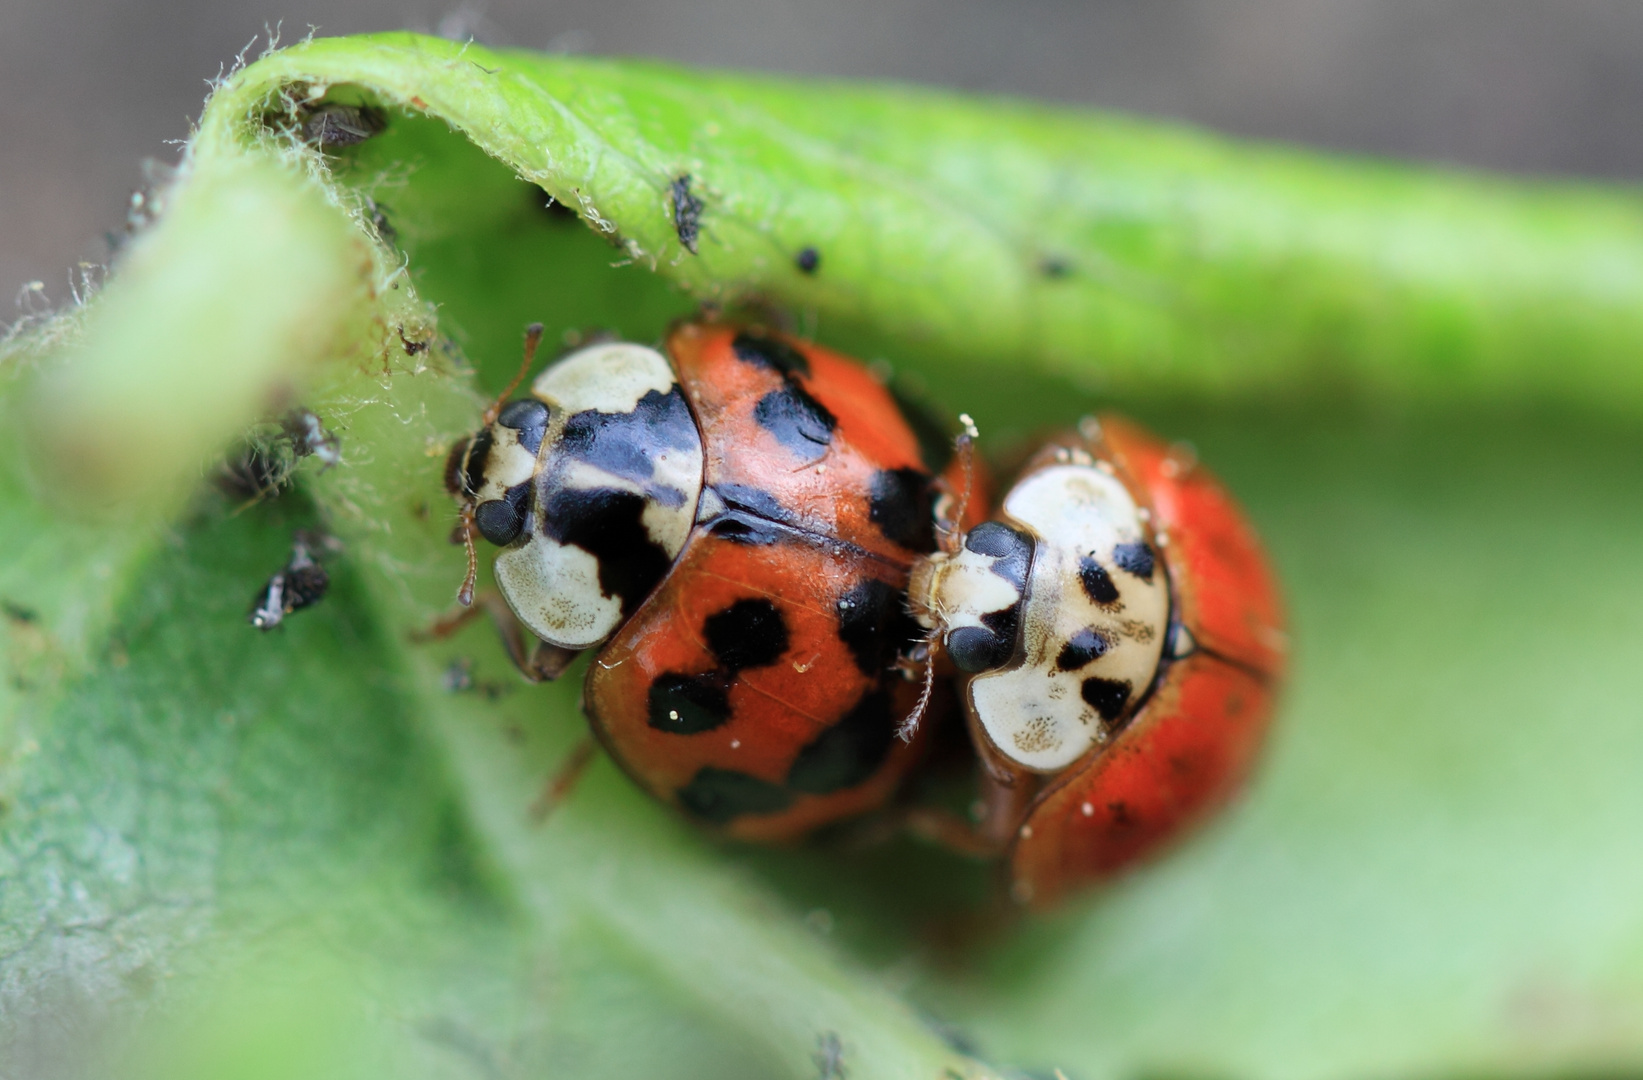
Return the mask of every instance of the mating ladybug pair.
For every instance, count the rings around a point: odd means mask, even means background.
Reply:
[[[511,634],[513,656],[529,677],[554,678],[581,649],[600,649],[588,672],[583,703],[596,736],[639,785],[698,821],[741,840],[776,842],[885,806],[920,756],[932,678],[955,669],[983,782],[982,820],[968,823],[924,807],[907,814],[911,828],[956,847],[1005,857],[1012,896],[1039,908],[1147,853],[1221,802],[1246,774],[1270,714],[1284,640],[1273,581],[1254,534],[1226,493],[1200,469],[1126,421],[1091,421],[1043,446],[987,521],[982,499],[971,495],[968,435],[950,461],[929,461],[891,394],[860,365],[824,349],[751,326],[685,322],[670,333],[664,353],[630,343],[598,343],[566,356],[536,377],[528,397],[492,407],[478,433],[452,447],[445,481],[459,501],[471,560],[461,599],[473,599],[473,531],[501,548],[493,570],[509,615],[537,642]]]

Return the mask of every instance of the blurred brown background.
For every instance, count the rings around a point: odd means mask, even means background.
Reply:
[[[1232,133],[1532,174],[1566,174],[1634,180],[1643,176],[1643,5],[1633,0],[781,0],[489,0],[488,4],[404,0],[0,0],[0,323],[15,317],[11,296],[37,278],[53,300],[66,299],[70,266],[107,257],[102,232],[118,224],[145,155],[170,161],[211,76],[267,24],[282,20],[288,42],[315,23],[324,35],[407,27],[506,45],[666,57],[697,64],[920,81],[979,91],[1028,95],[1186,120]]]

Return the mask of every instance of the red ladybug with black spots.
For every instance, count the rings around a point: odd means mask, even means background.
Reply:
[[[538,643],[530,657],[515,634],[514,657],[531,677],[553,678],[582,650],[598,650],[588,671],[583,704],[598,740],[639,785],[695,820],[743,840],[781,841],[884,804],[915,760],[920,747],[895,736],[920,695],[896,664],[925,634],[906,612],[906,590],[914,561],[933,550],[935,469],[890,393],[861,366],[824,349],[754,326],[689,322],[672,330],[662,352],[632,343],[601,343],[573,352],[542,372],[526,397],[493,408],[481,430],[452,447],[446,485],[462,501],[464,526],[499,547],[493,575],[510,617]]]
[[[935,650],[961,672],[961,693],[982,771],[982,818],[977,826],[930,810],[914,818],[918,829],[949,846],[1004,858],[1012,898],[1041,909],[1160,850],[1223,803],[1247,776],[1266,732],[1285,662],[1286,638],[1276,584],[1260,542],[1235,501],[1193,458],[1121,418],[1107,417],[1052,439],[1032,458],[998,505],[997,516],[917,563],[909,599]]]

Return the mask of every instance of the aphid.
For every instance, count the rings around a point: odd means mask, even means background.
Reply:
[[[963,696],[983,772],[982,822],[972,831],[931,815],[921,819],[926,832],[956,845],[1005,855],[1012,895],[1022,903],[1046,907],[1082,884],[1108,877],[1154,851],[1228,799],[1248,773],[1267,726],[1285,657],[1284,625],[1273,577],[1254,532],[1227,492],[1195,463],[1126,421],[1109,417],[1052,440],[1030,460],[992,520],[969,530],[915,567],[909,593],[914,612],[944,656],[963,673]]]
[[[813,246],[806,246],[797,253],[794,260],[796,267],[803,273],[807,275],[813,275],[819,268],[821,260],[820,252]]]
[[[329,587],[329,576],[323,567],[314,557],[314,548],[336,549],[338,543],[332,538],[299,532],[294,539],[290,557],[284,566],[271,577],[255,597],[248,620],[253,627],[263,631],[268,631],[281,624],[287,616],[317,603],[325,597]]]
[[[454,445],[445,480],[462,504],[462,530],[470,539],[470,573],[459,598],[472,597],[473,531],[500,547],[493,574],[516,628],[505,635],[517,663],[534,677],[554,677],[582,650],[597,650],[588,672],[583,702],[596,736],[641,786],[696,820],[743,839],[781,840],[884,803],[919,750],[894,738],[919,690],[896,669],[902,651],[923,636],[904,611],[905,589],[914,559],[933,548],[934,469],[886,390],[860,366],[827,350],[752,326],[686,323],[668,335],[665,354],[630,342],[587,345],[543,371],[525,398],[492,406],[479,433]],[[539,643],[527,657],[525,632]],[[528,337],[527,364],[540,330]]]
[[[303,136],[307,141],[329,151],[358,144],[381,133],[387,126],[387,115],[382,109],[371,106],[336,103],[323,103],[306,112],[302,124]]]
[[[674,228],[681,244],[692,254],[696,254],[698,250],[699,226],[704,203],[691,192],[692,177],[687,173],[673,180],[670,185]]]

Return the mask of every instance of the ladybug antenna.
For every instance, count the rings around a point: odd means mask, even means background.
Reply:
[[[457,600],[461,606],[468,607],[472,604],[477,574],[477,554],[474,540],[475,524],[475,503],[471,497],[461,505],[458,529],[461,534],[467,558],[467,570],[462,584],[457,592]]]
[[[950,555],[956,552],[973,485],[974,473],[974,444],[980,433],[969,413],[961,413],[958,418],[964,430],[954,439],[955,450],[961,467],[963,482],[950,517],[941,523],[940,531],[944,550]]]
[[[910,743],[931,700],[935,683],[935,652],[933,646],[935,631],[925,641],[926,654],[923,686],[916,707],[899,723],[895,735],[904,743]]]
[[[544,331],[543,323],[531,323],[526,329],[522,361],[513,379],[482,416],[482,426],[489,426],[495,422],[503,406],[512,395],[534,364],[536,352]]]

